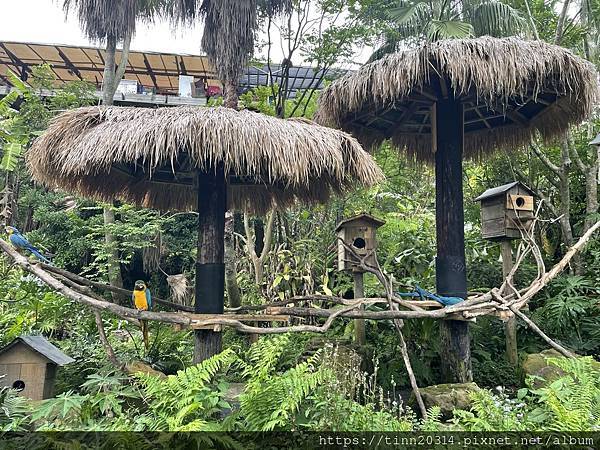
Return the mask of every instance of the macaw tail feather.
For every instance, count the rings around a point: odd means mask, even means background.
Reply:
[[[143,337],[144,345],[144,346],[146,350],[147,351],[149,347],[149,341],[148,322],[145,320],[140,320],[140,325]]]
[[[50,260],[49,260],[39,252],[36,248],[32,247],[28,249],[30,250],[30,252],[39,260],[44,263],[49,264],[51,263]]]

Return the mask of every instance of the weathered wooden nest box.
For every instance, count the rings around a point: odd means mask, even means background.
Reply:
[[[366,264],[373,265],[376,263],[374,251],[377,247],[376,234],[376,230],[386,222],[376,218],[368,214],[363,213],[341,221],[336,227],[336,231],[338,239],[338,271],[348,270],[356,272],[363,272],[364,270],[360,268],[360,259],[358,259],[348,250],[344,247],[343,243],[350,247],[361,258],[369,255],[365,260]]]
[[[482,238],[499,241],[522,238],[521,230],[529,228],[533,222],[535,202],[533,192],[522,183],[517,181],[489,189],[474,200],[481,202]]]
[[[68,364],[74,361],[42,336],[20,336],[14,340],[0,351],[0,387],[9,387],[19,390],[21,395],[36,400],[40,400],[52,397],[56,375],[57,367]]]

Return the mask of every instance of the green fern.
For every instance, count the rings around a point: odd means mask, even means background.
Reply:
[[[152,431],[222,431],[228,426],[229,422],[218,423],[213,421],[213,416],[220,410],[230,406],[221,398],[226,385],[213,385],[214,378],[221,371],[225,371],[237,358],[235,354],[230,348],[196,365],[178,372],[163,379],[147,374],[136,375],[142,386],[142,395],[148,406],[148,412],[138,418],[136,422],[141,429]]]
[[[566,374],[545,387],[532,391],[540,397],[541,407],[541,415],[546,418],[547,422],[546,428],[555,431],[595,431],[600,430],[600,371],[593,364],[597,364],[592,357],[582,357],[578,358],[548,358],[549,363],[558,367]]]
[[[248,354],[249,363],[243,364],[243,375],[248,379],[245,391],[240,397],[240,412],[247,425],[248,429],[256,431],[271,431],[277,429],[292,428],[295,421],[295,417],[305,400],[321,385],[332,377],[332,372],[316,365],[320,354],[315,354],[309,359],[282,373],[277,373],[275,369],[281,356],[285,351],[290,339],[286,334],[269,339],[263,339],[251,347]]]
[[[6,387],[2,387],[0,390],[0,431],[21,431],[26,430],[29,424],[29,420],[31,409],[28,401],[24,398],[18,395],[16,391]]]

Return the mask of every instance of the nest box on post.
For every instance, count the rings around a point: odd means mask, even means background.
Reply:
[[[482,238],[499,241],[521,238],[521,230],[529,228],[534,218],[535,201],[532,191],[522,183],[517,181],[489,189],[473,201],[481,201]]]
[[[364,272],[359,265],[360,261],[349,251],[343,246],[342,241],[352,249],[361,258],[370,253],[365,262],[372,265],[375,264],[375,256],[374,251],[377,247],[376,236],[376,230],[386,222],[367,214],[363,213],[341,221],[336,227],[336,231],[338,239],[338,271],[349,270],[355,272]]]

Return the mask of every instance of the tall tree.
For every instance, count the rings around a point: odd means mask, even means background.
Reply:
[[[172,0],[167,6],[167,14],[175,24],[191,24],[202,18],[204,22],[204,29],[201,44],[216,72],[217,76],[223,84],[223,95],[224,105],[234,109],[238,108],[239,95],[238,91],[239,81],[253,53],[260,15],[271,17],[282,11],[291,9],[292,0]],[[238,306],[241,302],[240,293],[236,278],[235,261],[236,263],[233,233],[235,216],[231,215],[230,219],[226,222],[225,238],[226,284],[227,294],[231,306]]]
[[[105,63],[102,86],[102,105],[112,105],[114,96],[120,82],[124,75],[127,64],[131,40],[136,30],[136,20],[141,19],[151,20],[159,13],[164,2],[157,0],[63,0],[63,8],[66,15],[75,10],[84,35],[92,41],[105,44]],[[108,206],[104,208],[105,240],[110,256],[108,262],[108,277],[111,284],[118,287],[123,287],[123,283],[116,238],[110,229],[115,221],[114,209]],[[116,61],[117,43],[122,41],[121,57],[118,65]]]
[[[237,108],[239,79],[253,54],[260,15],[274,16],[280,12],[291,8],[293,0],[175,0],[170,3],[168,14],[175,23],[194,23],[200,18],[204,18],[204,28],[201,44],[202,48],[215,68],[216,74],[223,84],[224,105],[233,108]]]

